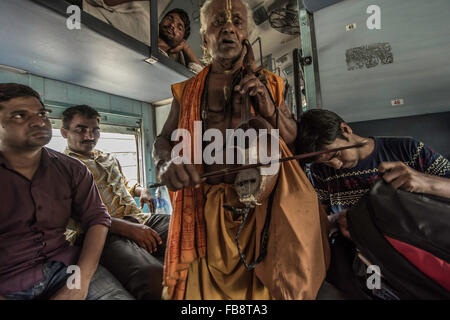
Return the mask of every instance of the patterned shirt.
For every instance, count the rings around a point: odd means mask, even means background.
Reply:
[[[65,154],[76,158],[85,164],[93,175],[96,184],[103,202],[107,208],[111,217],[118,218],[127,218],[139,223],[144,224],[149,219],[149,214],[143,213],[134,200],[134,191],[137,184],[130,188],[124,176],[120,165],[117,159],[110,154],[95,149],[91,158],[72,151],[66,147]],[[79,229],[74,221],[70,222],[66,235],[72,243]]]
[[[420,142],[412,138],[406,137],[376,137],[374,150],[367,158],[358,162],[357,166],[353,168],[336,170],[323,164],[311,164],[309,177],[318,194],[320,202],[328,208],[328,214],[336,213],[349,208],[356,204],[363,195],[368,192],[375,182],[380,178],[378,170],[378,166],[383,162],[395,162],[400,161],[420,172],[432,175],[450,178],[450,164],[448,160]]]

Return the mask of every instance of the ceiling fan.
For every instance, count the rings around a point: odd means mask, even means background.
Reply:
[[[298,4],[297,0],[287,0],[285,1],[275,1],[274,5],[269,10],[269,22],[271,27],[280,32],[284,34],[293,35],[299,35],[300,33],[299,21],[298,8]]]

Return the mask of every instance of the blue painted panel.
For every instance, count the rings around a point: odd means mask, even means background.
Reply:
[[[450,112],[441,113],[421,115],[391,119],[376,120],[350,123],[350,126],[356,134],[366,137],[371,136],[411,136],[423,142],[437,152],[450,159]]]
[[[29,85],[30,84],[30,80],[29,76],[24,75],[11,72],[1,71],[0,69],[0,82],[3,83],[16,83],[25,85]]]
[[[85,88],[71,85],[68,85],[68,101],[77,101],[77,104],[85,104],[91,106],[96,109],[104,111],[111,111],[111,107],[110,100],[111,95]]]
[[[132,100],[121,97],[115,96],[111,96],[110,104],[111,108],[111,110],[124,113],[128,113],[132,112],[135,107],[135,106]],[[139,109],[139,114],[141,114],[140,110]]]
[[[31,75],[29,75],[28,78],[28,85],[34,89],[36,91],[42,96],[46,95],[45,94],[45,80],[42,78],[37,76]]]
[[[28,74],[20,74],[4,71],[0,71],[0,82],[5,83],[9,82],[18,83],[30,86],[40,94],[44,102],[48,102],[53,105],[57,105],[65,108],[73,105],[86,104],[91,106],[100,112],[113,113],[120,115],[142,118],[142,102],[112,95],[98,91],[69,84]],[[151,108],[151,105],[145,104]]]
[[[69,99],[68,94],[68,88],[67,84],[53,80],[49,79],[45,79],[44,82],[45,89],[45,93],[43,97],[41,97],[45,100],[47,100],[56,101],[64,103],[70,103],[71,100]],[[75,101],[79,101],[77,100],[72,100]]]
[[[131,112],[132,110],[132,113],[142,115],[143,113],[142,108],[143,110],[143,105],[146,103],[142,103],[137,101],[132,101],[132,105],[130,107],[128,112]],[[146,105],[148,105],[147,103]]]

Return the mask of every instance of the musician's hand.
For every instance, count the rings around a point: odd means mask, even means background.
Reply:
[[[190,164],[177,164],[172,160],[161,166],[160,176],[162,183],[166,185],[170,191],[175,191],[192,186],[196,186],[201,183],[201,178],[194,165]]]
[[[255,73],[257,69],[256,62],[252,48],[252,47],[248,40],[244,40],[243,45],[247,52],[244,62],[246,68],[247,74],[233,90],[243,97],[248,95],[253,98],[253,102],[257,112],[264,118],[269,118],[273,115],[275,111],[275,107],[270,97],[266,87],[257,77]]]
[[[245,76],[242,80],[234,89],[236,91],[242,96],[248,96],[253,97],[254,106],[256,107],[258,114],[265,118],[268,118],[273,115],[275,111],[275,107],[270,98],[266,87],[254,74],[250,74]]]
[[[387,183],[391,184],[393,188],[397,189],[401,189],[409,192],[424,193],[428,193],[431,188],[428,177],[424,174],[417,171],[408,166],[402,162],[384,162],[380,164],[378,169],[380,173],[385,173],[382,177]]]

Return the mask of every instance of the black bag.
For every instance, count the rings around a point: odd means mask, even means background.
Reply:
[[[367,194],[352,208],[348,210],[347,217],[348,228],[357,249],[372,264],[380,267],[382,277],[398,294],[399,299],[450,299],[450,199],[396,190],[382,180],[377,182]]]

